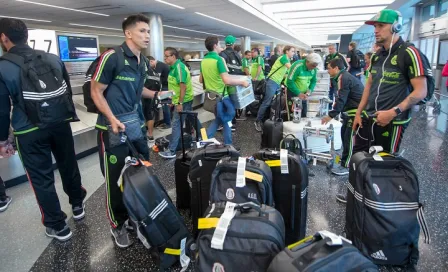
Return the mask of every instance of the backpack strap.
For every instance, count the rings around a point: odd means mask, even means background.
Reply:
[[[22,56],[15,54],[11,53],[7,53],[0,57],[1,60],[6,60],[13,63],[17,65],[22,69],[25,69],[25,60]]]
[[[116,46],[118,47],[113,47],[113,49],[115,52],[117,56],[116,71],[114,77],[114,79],[116,75],[117,75],[124,69],[125,65],[125,59],[124,52],[121,46]]]
[[[398,52],[397,57],[399,61],[397,61],[398,66],[403,75],[406,79],[406,80],[410,81],[405,65],[404,61],[403,61],[405,56],[407,47],[412,46],[414,46],[414,44],[406,42],[405,42],[398,48]]]

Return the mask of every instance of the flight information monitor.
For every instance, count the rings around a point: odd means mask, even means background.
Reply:
[[[67,62],[90,61],[94,60],[99,56],[97,41],[97,37],[92,37],[70,36],[58,35],[58,41],[60,57],[62,61]]]

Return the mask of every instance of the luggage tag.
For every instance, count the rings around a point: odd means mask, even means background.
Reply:
[[[268,166],[272,168],[273,167],[280,167],[281,165],[281,161],[279,160],[267,160],[269,161],[265,161],[265,162]]]
[[[288,150],[284,149],[281,149],[280,152],[281,171],[281,174],[289,174],[288,159]]]
[[[241,188],[246,186],[245,175],[246,162],[246,158],[242,157],[239,157],[238,160],[237,172],[236,181],[236,186],[237,188]]]
[[[201,148],[207,144],[220,145],[221,143],[217,140],[215,139],[217,138],[209,138],[211,139],[201,140],[203,141],[198,141],[196,144],[196,146],[198,149]]]
[[[227,202],[226,205],[225,211],[222,215],[219,220],[218,225],[215,230],[212,238],[211,245],[212,248],[222,250],[227,231],[231,221],[235,215],[236,213],[235,208],[236,204],[231,202]]]
[[[123,193],[124,188],[122,187],[124,186],[123,181],[123,175],[126,169],[132,165],[138,165],[138,163],[136,159],[130,156],[127,156],[125,159],[125,164],[121,172],[117,182],[118,187],[120,188]]]
[[[181,240],[181,242],[180,249],[181,247],[180,260],[181,266],[182,268],[180,272],[182,272],[186,271],[189,265],[191,260],[190,259],[186,254],[185,250],[186,242],[186,238],[185,238]]]
[[[330,246],[343,245],[341,237],[335,234],[325,230],[323,231],[319,231],[318,234],[323,238],[329,238],[332,240],[326,243]]]

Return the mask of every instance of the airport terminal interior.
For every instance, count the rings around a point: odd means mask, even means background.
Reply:
[[[74,235],[65,243],[46,236],[35,195],[26,174],[18,152],[7,158],[0,157],[0,175],[6,186],[6,193],[12,200],[6,210],[0,212],[0,272],[47,271],[161,271],[156,258],[140,240],[135,232],[130,232],[131,247],[119,248],[111,235],[107,211],[107,187],[100,166],[96,124],[98,114],[87,111],[83,89],[87,70],[94,60],[110,48],[121,45],[125,39],[122,29],[122,21],[133,14],[143,14],[149,18],[150,41],[147,48],[142,49],[142,53],[164,63],[164,48],[174,47],[190,70],[193,98],[192,107],[203,127],[207,128],[217,117],[206,109],[207,94],[200,80],[201,64],[208,52],[204,44],[205,39],[210,36],[218,37],[221,47],[225,48],[229,36],[233,36],[232,46],[239,48],[240,59],[257,50],[265,64],[260,73],[268,76],[273,66],[270,60],[278,49],[293,47],[296,53],[288,60],[292,64],[317,54],[320,60],[316,65],[317,83],[307,102],[307,113],[300,119],[293,110],[288,122],[284,119],[282,136],[286,136],[286,127],[301,126],[302,131],[296,135],[305,149],[301,162],[306,160],[309,173],[306,197],[308,201],[305,229],[306,237],[325,230],[342,236],[346,235],[346,203],[337,200],[335,195],[346,194],[349,175],[334,175],[328,167],[331,161],[338,165],[342,151],[341,128],[342,116],[331,121],[332,126],[321,125],[321,120],[332,107],[335,97],[329,96],[330,80],[325,61],[335,50],[346,59],[353,44],[364,57],[370,52],[375,56],[375,27],[364,22],[379,19],[379,13],[385,9],[398,11],[400,15],[400,27],[396,34],[419,50],[428,59],[427,72],[434,80],[434,95],[424,104],[414,105],[409,109],[411,120],[402,137],[399,154],[413,165],[419,181],[419,202],[423,205],[426,224],[431,236],[431,243],[425,243],[421,232],[418,244],[419,260],[415,267],[416,271],[448,271],[448,214],[446,210],[448,197],[448,77],[442,73],[448,73],[448,0],[372,0],[368,1],[296,0],[131,0],[127,1],[109,0],[70,1],[66,0],[0,0],[0,18],[12,18],[21,20],[28,26],[28,46],[57,55],[65,66],[70,76],[74,104],[79,121],[70,123],[72,129],[76,156],[84,188],[88,191],[85,200],[85,219],[75,220],[54,159],[55,185],[62,209],[67,215],[67,223]],[[157,139],[169,136],[172,132],[171,127],[164,126],[164,112],[160,106],[155,112],[154,142],[148,140],[151,167],[172,201],[176,206],[176,158],[168,159],[161,157]],[[241,108],[240,117],[233,123],[232,144],[243,157],[250,157],[261,149],[262,135],[255,127],[256,117],[251,109],[260,107],[262,96],[253,95],[253,87],[249,101]],[[165,271],[235,271],[217,262],[207,270],[192,259],[187,268],[177,262]],[[192,214],[189,209],[177,209],[189,231],[193,230]],[[357,79],[363,87],[367,82],[369,66],[363,59]],[[379,263],[378,271],[413,271],[409,267]],[[345,271],[337,268],[300,270],[297,265],[294,270],[269,269],[270,272],[287,271]],[[378,252],[369,255],[369,260],[388,259]],[[221,129],[215,136],[215,140],[224,144],[224,133]],[[261,268],[250,268],[248,265],[237,272],[255,271],[262,272]],[[309,127],[308,141],[304,140],[305,127]],[[254,247],[248,258],[257,255]],[[186,148],[198,150],[202,148],[193,145]]]

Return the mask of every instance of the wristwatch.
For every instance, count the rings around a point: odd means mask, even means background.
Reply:
[[[397,115],[398,117],[401,113],[402,115],[402,110],[397,106],[393,108],[395,112]]]
[[[182,102],[178,101],[177,105],[182,105],[184,103]]]

